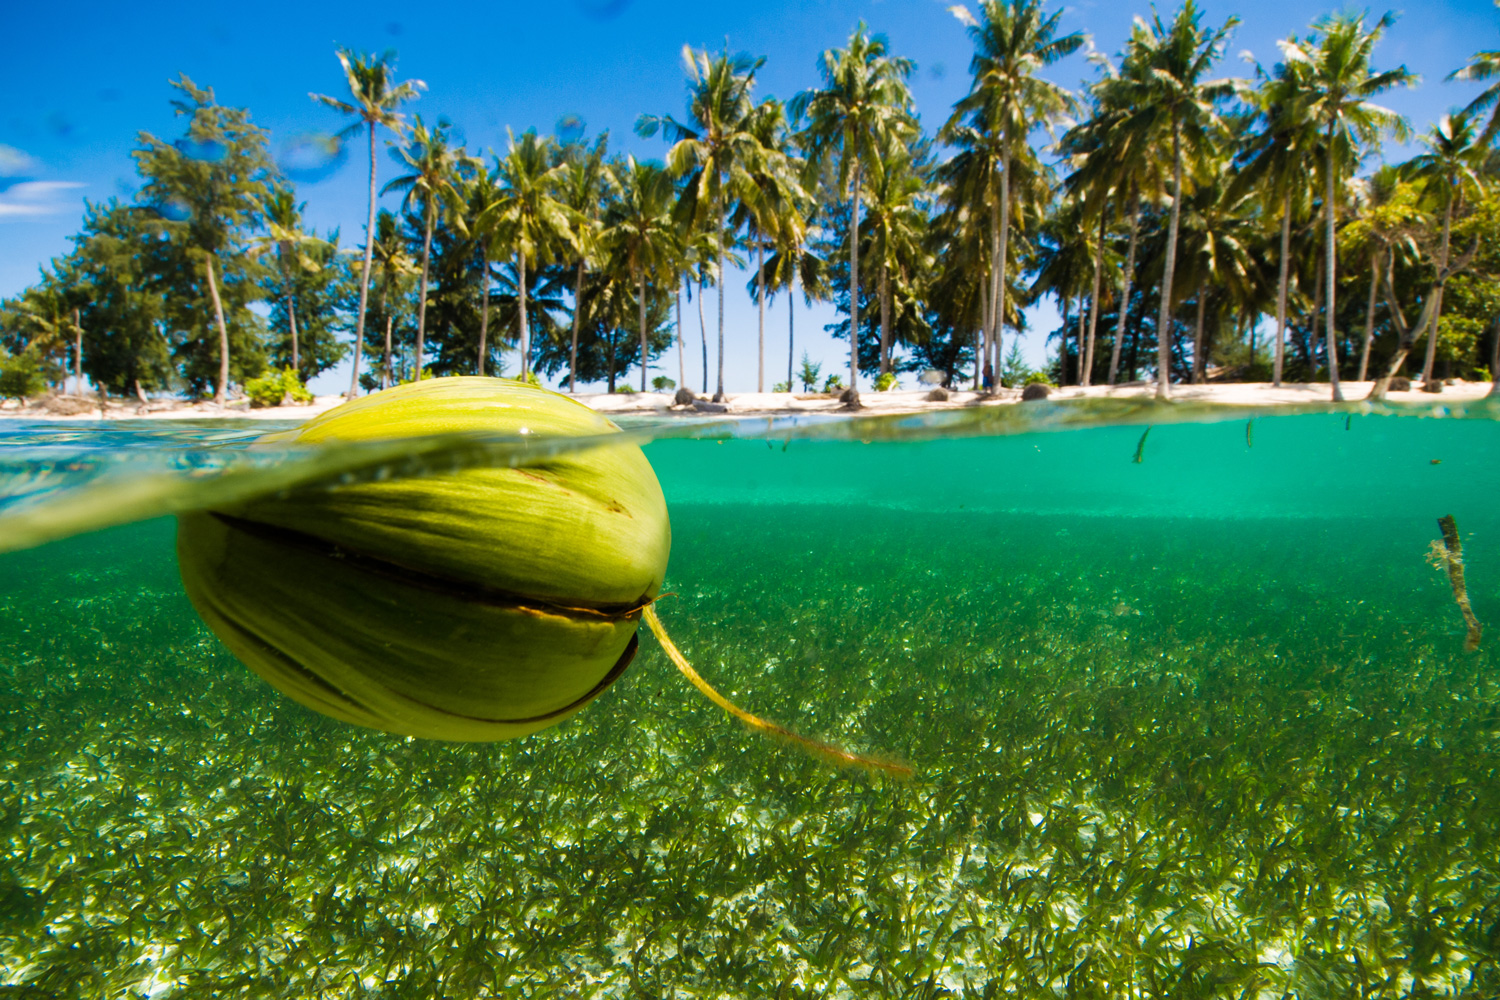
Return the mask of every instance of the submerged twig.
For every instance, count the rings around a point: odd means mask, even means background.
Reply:
[[[1247,448],[1253,448],[1253,418],[1246,421],[1245,436]]]
[[[1151,428],[1149,424],[1142,434],[1138,442],[1132,462],[1140,465],[1143,461],[1144,447]]]
[[[775,738],[783,739],[812,754],[839,766],[856,766],[885,773],[900,778],[910,778],[915,770],[907,765],[853,753],[842,748],[806,737],[743,710],[721,695],[701,677],[671,640],[653,607],[648,605],[643,610],[643,615],[652,632],[674,664],[692,684],[712,702],[753,729]]]
[[[1475,651],[1480,643],[1482,628],[1472,609],[1465,584],[1461,542],[1454,517],[1448,514],[1438,519],[1443,538],[1444,549],[1442,556],[1456,602],[1463,615],[1468,629],[1464,649],[1469,652]]]

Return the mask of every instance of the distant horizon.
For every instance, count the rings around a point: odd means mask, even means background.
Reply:
[[[822,50],[843,44],[858,21],[889,36],[893,50],[919,63],[911,85],[925,131],[933,133],[968,86],[969,40],[946,0],[898,4],[835,1],[809,9],[789,3],[708,11],[648,0],[579,0],[546,14],[514,5],[476,10],[437,4],[416,24],[395,4],[376,4],[357,17],[282,4],[260,9],[253,21],[236,21],[227,11],[156,4],[143,7],[26,8],[17,19],[11,37],[31,40],[0,67],[0,82],[15,99],[0,125],[0,298],[13,296],[35,281],[38,269],[70,249],[85,199],[131,198],[135,179],[130,153],[141,130],[172,139],[180,132],[167,82],[183,71],[227,105],[246,107],[279,151],[296,137],[332,133],[346,123],[308,98],[308,92],[343,93],[334,45],[398,52],[398,79],[421,78],[430,88],[410,111],[454,121],[475,154],[504,149],[506,128],[552,133],[568,115],[583,120],[587,136],[609,130],[612,149],[660,160],[666,146],[630,131],[639,113],[680,113],[685,92],[679,54],[683,44],[766,56],[757,94],[785,99],[816,83],[815,59]],[[1444,2],[1401,15],[1375,54],[1378,68],[1404,64],[1423,78],[1419,87],[1391,94],[1382,102],[1407,116],[1417,136],[1441,115],[1473,98],[1478,85],[1443,82],[1477,50],[1500,47],[1500,16],[1489,2]],[[1203,3],[1205,24],[1242,17],[1216,75],[1248,77],[1254,70],[1239,57],[1246,49],[1267,66],[1277,61],[1276,39],[1307,32],[1312,21],[1331,11],[1281,2],[1237,10],[1230,3]],[[353,150],[329,176],[296,184],[297,199],[307,203],[307,222],[322,232],[339,227],[346,245],[363,243],[366,174]],[[757,313],[741,272],[726,277],[726,389],[754,390]],[[1134,10],[1089,2],[1064,8],[1061,29],[1090,31],[1093,48],[1113,56],[1127,36]],[[835,315],[827,303],[809,309],[798,303],[797,340],[827,370],[836,370],[848,346],[822,331]],[[1044,336],[1058,325],[1056,303],[1045,300],[1027,310],[1029,332],[1020,339],[1027,362],[1039,368],[1046,356]],[[779,295],[767,309],[767,371],[775,374],[785,362],[786,301]],[[1062,62],[1046,76],[1075,89],[1096,75],[1081,53]],[[348,361],[313,381],[325,393],[348,386]],[[673,350],[652,369],[678,377]],[[698,332],[689,309],[683,329],[690,349]],[[1385,159],[1401,159],[1412,146],[1387,145]],[[382,183],[396,168],[381,156]]]

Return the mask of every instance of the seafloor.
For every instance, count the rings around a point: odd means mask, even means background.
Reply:
[[[1455,439],[1434,466],[1445,428],[1430,422],[1395,469],[1321,463],[1347,490],[1327,506],[1313,447],[1285,452],[1318,486],[1242,517],[1234,482],[1198,484],[1194,517],[1159,496],[1106,512],[1170,457],[1170,429],[1155,430],[1141,466],[1131,461],[1138,428],[1073,454],[1064,435],[971,443],[920,496],[894,473],[883,503],[840,490],[847,469],[910,470],[932,445],[822,444],[823,456],[777,482],[781,444],[678,442],[651,447],[671,504],[675,546],[661,616],[697,669],[742,705],[803,731],[913,763],[909,782],[840,770],[750,734],[693,693],[649,639],[624,679],[573,721],[526,740],[482,746],[413,741],[337,724],[286,701],[238,664],[197,619],[178,582],[166,519],[67,540],[0,559],[0,996],[28,997],[1074,997],[1083,998],[1500,996],[1500,680],[1489,642],[1468,654],[1447,578],[1424,561],[1445,496],[1459,503],[1476,612],[1500,618],[1500,521],[1480,519],[1465,463],[1495,465],[1494,425]],[[1048,504],[1066,470],[1080,464],[1094,503]],[[1027,473],[1031,447],[1058,455],[1053,476]],[[1262,462],[1276,463],[1274,427],[1253,443]],[[1016,476],[1012,503],[996,503],[994,485]],[[759,447],[760,466],[720,456]],[[1190,456],[1156,483],[1195,474]]]

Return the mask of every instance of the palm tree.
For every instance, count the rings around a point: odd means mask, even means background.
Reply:
[[[1097,258],[1086,219],[1086,206],[1084,200],[1074,197],[1064,197],[1055,203],[1041,229],[1041,242],[1034,261],[1035,277],[1028,293],[1034,301],[1049,293],[1058,298],[1062,322],[1059,362],[1062,385],[1067,382],[1068,326],[1072,303],[1079,302],[1077,349],[1077,382],[1085,385],[1087,356],[1082,329],[1084,314],[1081,303],[1100,270],[1093,265]]]
[[[355,335],[355,356],[349,396],[357,395],[361,348],[363,341],[370,278],[377,198],[375,140],[377,126],[387,127],[400,138],[405,132],[404,117],[397,110],[402,103],[417,99],[426,86],[421,80],[394,82],[395,53],[390,51],[378,56],[360,54],[341,48],[336,53],[343,68],[352,101],[344,101],[327,95],[311,94],[312,99],[358,119],[340,134],[340,139],[349,138],[362,127],[367,127],[369,158],[368,208],[364,257]]]
[[[1170,138],[1172,174],[1171,207],[1166,242],[1157,329],[1158,335],[1157,398],[1169,397],[1172,306],[1186,159],[1208,145],[1211,136],[1220,126],[1214,105],[1236,92],[1232,80],[1209,81],[1204,79],[1238,19],[1230,18],[1218,31],[1206,32],[1200,24],[1202,15],[1193,0],[1187,0],[1169,26],[1156,14],[1149,24],[1138,18],[1131,38],[1121,83],[1130,103],[1145,120],[1140,123],[1145,129]]]
[[[1410,133],[1404,119],[1391,110],[1372,104],[1372,98],[1390,89],[1415,82],[1415,77],[1403,67],[1383,72],[1373,70],[1370,57],[1376,43],[1395,19],[1389,12],[1367,31],[1363,14],[1341,14],[1315,22],[1316,43],[1287,40],[1280,43],[1286,61],[1300,63],[1306,68],[1307,114],[1319,126],[1324,143],[1324,205],[1326,220],[1326,347],[1333,401],[1343,400],[1338,377],[1336,346],[1337,196],[1336,189],[1345,169],[1352,169],[1364,149],[1377,145],[1383,133],[1390,132],[1403,141]]]
[[[450,146],[451,124],[442,118],[432,130],[416,115],[408,143],[393,149],[394,158],[412,171],[387,183],[381,193],[393,191],[404,192],[403,209],[409,212],[420,204],[424,232],[413,379],[420,380],[423,376],[423,356],[428,283],[433,232],[440,215],[448,215],[462,232],[467,228],[462,219],[463,199],[460,187],[465,175],[473,170],[473,160],[461,149]],[[356,371],[358,366],[358,347],[356,353]]]
[[[1249,98],[1260,113],[1264,127],[1248,139],[1239,156],[1244,168],[1235,178],[1236,194],[1253,189],[1260,193],[1263,210],[1268,216],[1274,211],[1280,218],[1280,252],[1276,309],[1277,329],[1273,363],[1273,385],[1280,387],[1284,365],[1289,272],[1293,221],[1310,203],[1311,164],[1321,145],[1318,125],[1310,113],[1308,74],[1303,63],[1289,61],[1277,65],[1273,75],[1258,69],[1264,82]]]
[[[640,162],[629,156],[623,167],[615,170],[619,196],[613,200],[605,217],[602,241],[610,250],[619,267],[633,279],[637,287],[642,391],[646,391],[649,362],[646,285],[648,278],[670,267],[680,250],[672,216],[675,192],[671,177],[658,162]]]
[[[615,174],[607,164],[608,132],[598,136],[591,147],[573,142],[564,147],[558,197],[571,213],[576,257],[569,376],[569,392],[576,392],[576,375],[579,331],[584,312],[584,282],[586,270],[597,254],[602,227],[601,214],[613,190]]]
[[[1465,114],[1449,114],[1433,126],[1424,140],[1427,150],[1406,164],[1404,171],[1412,178],[1423,182],[1427,193],[1442,210],[1443,218],[1437,265],[1438,275],[1445,275],[1449,265],[1451,231],[1455,211],[1462,203],[1466,192],[1472,192],[1480,186],[1479,172],[1489,152],[1488,147],[1478,143],[1473,121]],[[1437,283],[1421,379],[1426,392],[1441,391],[1432,381],[1445,283],[1445,278]]]
[[[1018,148],[1038,125],[1050,126],[1077,105],[1068,90],[1038,77],[1035,73],[1077,50],[1085,40],[1082,32],[1056,36],[1061,12],[1044,15],[1041,0],[983,0],[980,21],[967,27],[976,49],[969,69],[973,78],[969,93],[956,104],[947,127],[950,134],[966,123],[971,131],[964,133],[969,145],[982,144],[993,149],[998,182],[995,199],[990,200],[991,266],[989,299],[991,303],[990,362],[998,369],[1000,335],[1004,318],[1011,207],[1011,165]]]
[[[712,217],[715,225],[718,301],[719,373],[715,400],[724,400],[724,239],[730,231],[728,218],[731,202],[756,200],[758,193],[752,173],[760,167],[769,154],[757,134],[757,111],[751,96],[757,72],[765,59],[724,52],[716,57],[684,46],[682,54],[688,77],[687,121],[680,122],[669,116],[642,115],[634,126],[637,133],[646,138],[661,130],[671,145],[666,166],[674,176],[684,178],[677,208],[680,223],[691,220],[700,224]]]
[[[503,196],[497,172],[481,168],[474,169],[473,175],[463,186],[470,234],[479,245],[481,253],[481,301],[479,337],[476,361],[476,374],[484,377],[488,356],[488,330],[490,310],[491,267],[495,254],[500,251],[499,227],[492,210],[499,203]]]
[[[928,191],[912,152],[898,141],[893,143],[869,166],[865,185],[868,197],[864,218],[870,228],[870,253],[879,268],[880,337],[879,369],[882,374],[891,371],[892,339],[892,280],[893,274],[904,288],[917,276],[913,272],[926,270],[924,239],[929,217],[924,204]]]
[[[290,188],[276,187],[266,196],[263,211],[267,234],[252,242],[250,253],[255,256],[275,250],[287,311],[291,349],[291,364],[294,371],[301,372],[293,272],[317,272],[322,267],[306,250],[330,246],[327,242],[302,229],[301,215],[306,203],[298,204]]]
[[[1209,300],[1213,300],[1217,314],[1226,302],[1242,306],[1255,301],[1259,289],[1258,270],[1255,259],[1256,225],[1248,204],[1249,194],[1233,183],[1229,175],[1228,151],[1224,149],[1207,173],[1208,179],[1185,200],[1180,237],[1182,257],[1180,284],[1193,289],[1197,306],[1193,358],[1193,382],[1202,383],[1206,376],[1206,347],[1204,341],[1204,324]]]
[[[517,265],[520,351],[520,378],[526,379],[530,360],[527,306],[527,264],[548,261],[555,247],[566,246],[577,250],[573,212],[556,196],[566,170],[557,160],[555,143],[528,129],[518,141],[508,130],[509,148],[505,157],[496,159],[497,174],[503,186],[499,200],[482,217],[482,224],[494,224],[514,253]]]
[[[732,230],[746,229],[757,256],[757,264],[751,283],[758,310],[758,355],[757,392],[764,392],[765,360],[765,308],[767,287],[763,281],[766,248],[774,245],[786,234],[805,230],[802,208],[807,196],[797,179],[786,151],[788,145],[785,110],[775,99],[768,99],[757,106],[752,118],[751,130],[764,151],[752,164],[747,173],[755,189],[755,198],[741,200],[731,224]]]
[[[1472,118],[1485,110],[1491,110],[1491,114],[1477,140],[1478,145],[1489,146],[1500,129],[1500,50],[1477,51],[1468,64],[1449,75],[1448,80],[1481,81],[1494,81],[1463,110],[1464,117]],[[1495,5],[1500,8],[1500,0],[1495,0]]]
[[[807,122],[800,139],[815,170],[833,166],[840,195],[848,190],[851,204],[849,243],[850,275],[850,393],[856,393],[858,372],[859,234],[863,165],[878,158],[883,142],[910,137],[918,130],[906,81],[915,68],[911,60],[890,55],[888,42],[883,34],[869,35],[863,22],[859,23],[845,49],[824,51],[818,66],[823,79],[822,89],[800,92],[789,105],[793,118]]]
[[[387,388],[394,384],[395,374],[392,363],[392,339],[395,315],[394,301],[409,294],[411,279],[420,274],[415,262],[405,252],[396,217],[388,210],[381,210],[376,221],[372,263],[377,273],[372,274],[379,291],[376,301],[376,310],[384,314],[385,320],[380,388]]]

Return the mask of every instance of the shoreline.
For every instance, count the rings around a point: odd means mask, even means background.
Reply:
[[[895,415],[1014,405],[1021,401],[1020,389],[1003,389],[994,397],[966,390],[951,390],[947,401],[928,400],[928,389],[861,392],[861,410],[848,411],[836,396],[818,393],[730,393],[727,404],[710,404],[700,399],[698,406],[674,406],[671,393],[580,393],[570,397],[606,415],[675,417],[732,418],[798,414]],[[252,420],[305,421],[344,402],[344,396],[320,396],[311,404],[252,409],[242,400],[223,407],[204,401],[156,400],[145,403],[109,400],[102,409],[97,397],[57,396],[19,406],[12,400],[0,401],[0,420],[51,422],[97,422],[101,420]],[[1227,383],[1202,385],[1173,384],[1170,398],[1174,401],[1272,409],[1330,402],[1329,383],[1285,383],[1277,388],[1268,383]],[[1492,383],[1456,381],[1433,395],[1419,390],[1388,393],[1387,402],[1402,404],[1478,402],[1490,394]],[[1155,396],[1154,381],[1113,386],[1069,387],[1053,390],[1047,399],[1052,402],[1085,399],[1145,399]],[[1374,382],[1341,382],[1346,403],[1363,402]]]

